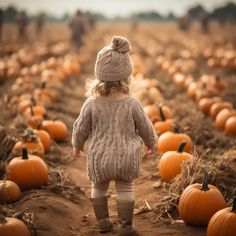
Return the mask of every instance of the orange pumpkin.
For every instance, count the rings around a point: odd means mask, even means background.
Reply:
[[[227,120],[225,124],[224,130],[225,134],[234,135],[236,135],[236,116],[233,116],[228,119]]]
[[[42,129],[34,129],[34,133],[38,136],[44,147],[45,152],[49,152],[50,151],[51,143],[51,138],[47,131],[46,131]]]
[[[228,108],[225,108],[221,110],[217,115],[215,120],[215,124],[218,129],[224,130],[224,127],[226,122],[230,117],[235,116],[236,116],[236,111]]]
[[[189,161],[193,160],[193,156],[191,154],[184,152],[183,151],[184,148],[186,144],[186,142],[182,142],[179,146],[177,151],[168,151],[163,154],[160,160],[159,165],[159,173],[161,177],[165,182],[169,182],[170,181],[177,175],[181,173],[181,170],[183,161],[185,161],[189,160]]]
[[[161,121],[158,121],[154,123],[154,128],[157,134],[160,135],[168,131],[172,131],[173,129],[174,120],[172,119],[166,119],[166,118],[163,111],[162,105],[160,105],[159,108],[159,110]]]
[[[235,235],[236,231],[236,198],[234,198],[233,205],[233,207],[232,208],[228,207],[218,211],[214,214],[210,220],[210,221],[207,228],[207,236],[222,236],[220,235],[227,236],[231,236]]]
[[[215,80],[214,87],[220,92],[221,92],[225,90],[227,86],[226,85],[220,78],[218,75],[216,78],[215,76]]]
[[[29,153],[35,155],[39,156],[44,159],[45,153],[44,147],[42,143],[39,139],[34,133],[33,129],[29,128],[27,128],[22,136],[22,140],[15,143],[15,144],[12,151],[14,155],[15,156],[19,156],[21,153],[24,146],[28,149]]]
[[[203,112],[207,114],[209,114],[210,110],[210,108],[215,102],[219,102],[222,101],[222,98],[217,96],[216,97],[208,98],[203,98],[199,100],[198,104],[198,108]]]
[[[1,180],[0,183],[0,202],[7,203],[11,203],[18,200],[20,198],[21,194],[20,188],[18,186],[15,182],[8,180]]]
[[[192,141],[190,137],[186,134],[182,133],[179,133],[178,129],[175,127],[173,132],[168,131],[162,134],[159,138],[157,144],[157,148],[158,152],[163,153],[169,151],[174,151],[178,150],[179,145],[184,141],[186,142],[186,144],[184,148],[184,151],[189,153],[190,152],[192,151]]]
[[[159,121],[161,120],[160,111],[158,107],[159,106],[153,105],[147,105],[149,106],[145,106],[144,109],[147,115],[152,122],[153,123],[157,122],[155,121]],[[164,115],[167,119],[172,117],[173,116],[171,111],[169,107],[162,105],[162,110]]]
[[[41,105],[33,105],[35,106],[31,106],[27,108],[26,109],[24,113],[24,114],[26,117],[31,116],[38,116],[45,117],[43,116],[47,113],[46,112],[45,108]]]
[[[19,186],[21,190],[25,190],[33,188],[37,188],[40,187],[48,182],[48,168],[44,161],[39,157],[35,155],[28,155],[27,149],[23,147],[22,151],[22,155],[18,157],[13,158],[8,164],[7,167],[7,179],[13,181]]]
[[[46,130],[49,134],[52,139],[56,141],[65,141],[67,139],[68,135],[68,129],[66,125],[61,121],[57,120],[54,121],[50,120],[44,120],[42,123],[42,129]]]
[[[226,207],[227,205],[224,198],[219,190],[214,186],[208,184],[208,174],[205,172],[204,177],[203,184],[197,183],[189,185],[183,192],[180,198],[179,203],[179,212],[180,216],[184,221],[187,224],[195,225],[200,226],[207,226],[207,225],[211,218],[217,211],[222,209]]]
[[[31,234],[29,230],[25,224],[20,220],[16,218],[8,217],[5,218],[5,217],[0,216],[0,235],[5,236],[31,236]]]
[[[223,102],[217,102],[212,105],[210,109],[210,114],[213,119],[215,119],[217,115],[222,109],[227,108],[232,109],[233,107],[232,103],[228,102],[221,101]]]

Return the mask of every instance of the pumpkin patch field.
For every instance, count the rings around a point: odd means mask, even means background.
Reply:
[[[110,42],[112,35],[121,35],[128,38],[132,46],[131,56],[133,64],[132,95],[140,100],[158,135],[155,154],[147,155],[144,147],[142,153],[140,175],[135,181],[135,200],[134,223],[139,235],[150,236],[168,235],[179,236],[236,236],[236,40],[236,33],[233,25],[220,26],[217,22],[213,22],[209,33],[203,33],[195,22],[189,31],[181,31],[175,23],[141,23],[135,33],[128,23],[104,24],[98,23],[95,28],[85,36],[83,45],[78,49],[70,45],[70,32],[65,24],[47,24],[43,35],[28,42],[20,42],[14,37],[15,29],[6,24],[6,39],[0,45],[0,202],[0,236],[30,235],[35,236],[88,236],[99,235],[90,199],[91,184],[87,178],[86,165],[86,147],[82,157],[74,157],[71,141],[72,126],[79,113],[86,96],[85,84],[87,79],[94,79],[94,65],[98,51]],[[112,183],[108,198],[110,209],[110,217],[114,224],[113,230],[105,235],[118,235],[115,187]]]

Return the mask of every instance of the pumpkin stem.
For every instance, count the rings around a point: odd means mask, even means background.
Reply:
[[[201,189],[203,191],[208,191],[209,190],[208,185],[208,181],[209,175],[207,171],[204,172],[204,177]]]
[[[41,89],[45,89],[46,87],[46,82],[42,82],[41,85]]]
[[[22,158],[23,160],[27,160],[28,158],[28,152],[26,147],[23,147],[22,150]]]
[[[187,143],[188,142],[185,141],[181,142],[181,143],[178,148],[177,152],[180,153],[182,153],[184,149],[184,148]]]
[[[31,100],[32,107],[33,106],[37,105],[36,104],[36,101],[34,97],[32,96],[30,100]]]
[[[160,104],[159,107],[160,116],[162,121],[165,121],[166,119],[162,108],[162,104]]]
[[[236,213],[236,197],[234,197],[232,211],[230,211]]]
[[[179,133],[180,132],[178,127],[174,124],[173,125],[172,124],[174,133]]]
[[[33,108],[33,105],[31,103],[30,107],[30,111],[32,116],[36,116],[35,115]]]

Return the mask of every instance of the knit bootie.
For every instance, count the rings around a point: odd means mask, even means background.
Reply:
[[[134,205],[134,201],[118,200],[117,201],[117,207],[119,222],[120,225],[119,230],[119,235],[122,236],[135,236],[139,235],[133,226],[133,217]]]
[[[108,202],[107,197],[100,197],[96,198],[92,198],[92,203],[95,215],[97,219],[99,224],[99,228],[101,233],[110,231],[112,228],[112,224],[110,220],[109,219],[108,206]]]

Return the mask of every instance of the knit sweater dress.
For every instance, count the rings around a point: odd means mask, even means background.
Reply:
[[[89,140],[87,160],[88,178],[95,183],[99,183],[111,180],[116,180],[131,181],[139,176],[140,154],[143,142],[154,150],[156,142],[156,134],[152,124],[146,114],[140,102],[136,99],[130,96],[119,100],[108,100],[101,98],[96,98],[92,97],[87,99],[83,105],[79,116],[73,125],[72,140],[72,144],[75,150],[78,151],[83,150],[84,144],[86,140]]]

